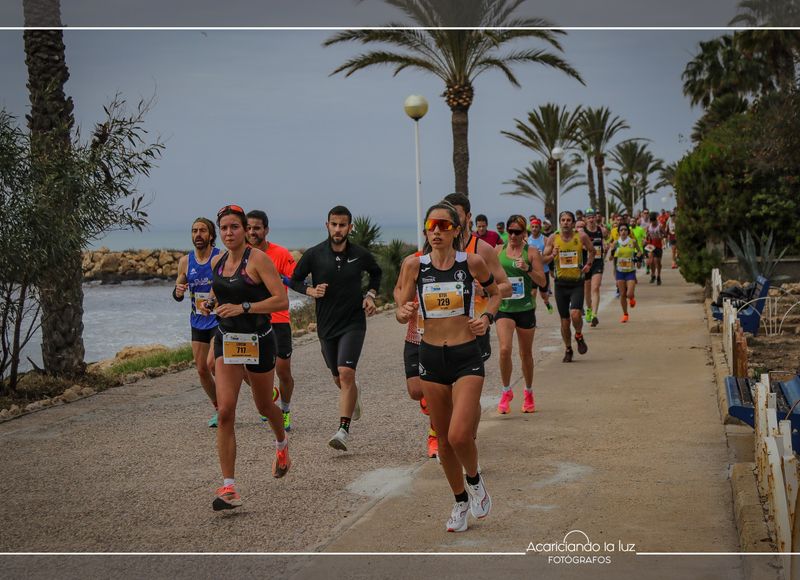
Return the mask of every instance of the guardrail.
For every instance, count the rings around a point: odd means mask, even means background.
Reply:
[[[716,303],[717,300],[722,289],[722,280],[720,272],[718,268],[713,268],[711,275],[711,297],[712,303]]]
[[[778,421],[777,398],[775,393],[770,392],[770,380],[768,374],[763,374],[755,387],[754,397],[755,417],[755,444],[756,474],[760,495],[767,497],[768,511],[774,526],[778,552],[797,552],[800,548],[800,515],[797,508],[799,483],[798,470],[798,460],[793,451],[791,440],[791,424],[789,420]],[[786,558],[784,565],[784,579],[794,579],[800,577],[800,562],[795,558]]]

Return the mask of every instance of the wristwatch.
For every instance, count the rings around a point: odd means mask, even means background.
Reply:
[[[241,305],[245,314],[249,313],[250,307],[251,309],[251,304],[248,302],[243,302]]]
[[[485,312],[480,316],[485,316],[488,318],[490,325],[494,323],[495,319],[495,316],[489,312]]]

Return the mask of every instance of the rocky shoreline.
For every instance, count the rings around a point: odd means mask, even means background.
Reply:
[[[84,251],[82,265],[84,281],[98,281],[104,284],[116,284],[124,281],[153,279],[174,280],[177,275],[179,259],[187,252],[164,249],[149,249],[118,251],[111,251],[106,247],[102,247],[98,250]],[[292,253],[297,260],[303,254],[295,249]]]

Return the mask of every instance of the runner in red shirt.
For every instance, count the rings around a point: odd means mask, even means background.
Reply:
[[[292,338],[289,309],[272,313],[271,318],[273,331],[277,344],[276,372],[278,379],[280,398],[280,404],[283,414],[285,430],[290,431],[292,427],[290,404],[294,386],[294,382],[291,370]],[[293,274],[296,264],[293,256],[286,248],[266,240],[269,230],[269,222],[267,214],[260,210],[252,210],[247,215],[247,239],[251,246],[265,252],[275,265],[279,275],[283,278],[284,284]]]
[[[498,245],[503,243],[502,239],[498,233],[488,229],[488,219],[486,215],[480,214],[475,219],[476,231],[473,235],[479,239],[487,242],[490,246],[495,247]]]

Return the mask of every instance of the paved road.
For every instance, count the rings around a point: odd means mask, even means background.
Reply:
[[[371,320],[359,374],[364,388],[365,417],[353,425],[353,453],[339,455],[324,444],[337,425],[336,394],[313,339],[296,348],[294,360],[298,385],[294,405],[297,428],[290,441],[294,465],[288,477],[275,481],[269,474],[273,445],[268,429],[258,423],[252,402],[243,390],[237,426],[239,449],[237,479],[245,504],[237,513],[213,514],[209,505],[219,480],[213,432],[204,427],[210,409],[192,371],[145,381],[0,425],[0,489],[7,500],[0,514],[0,548],[5,551],[326,552],[317,556],[3,557],[0,565],[9,575],[156,577],[281,575],[302,578],[342,577],[497,576],[583,577],[738,578],[741,570],[739,557],[638,556],[620,552],[620,546],[640,552],[734,552],[738,550],[728,475],[728,453],[718,414],[699,289],[683,282],[675,270],[666,270],[663,287],[640,285],[639,303],[627,325],[618,324],[619,308],[613,300],[610,275],[606,276],[600,327],[586,331],[590,352],[570,365],[563,365],[556,318],[540,310],[536,346],[536,415],[520,415],[521,388],[510,415],[499,417],[494,409],[499,382],[495,358],[489,365],[479,442],[482,470],[495,503],[492,514],[462,535],[442,531],[453,499],[436,462],[423,458],[425,419],[405,395],[401,356],[403,330],[388,312]],[[568,542],[599,543],[600,551],[551,553],[571,563],[555,563],[545,554],[527,551],[530,545],[560,542],[569,531]],[[509,552],[508,556],[336,556],[340,552]],[[607,563],[576,564],[575,556],[594,556]]]

